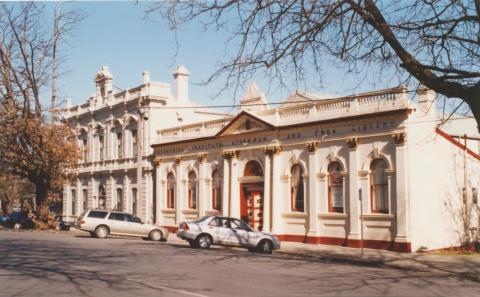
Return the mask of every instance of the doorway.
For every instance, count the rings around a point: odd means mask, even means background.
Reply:
[[[263,184],[259,185],[242,185],[241,210],[241,219],[248,224],[259,231],[263,231]]]

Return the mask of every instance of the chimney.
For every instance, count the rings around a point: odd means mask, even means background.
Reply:
[[[143,74],[143,80],[144,84],[146,84],[150,82],[150,72],[148,71],[144,71]]]
[[[112,92],[113,81],[113,77],[109,70],[108,66],[102,66],[100,70],[97,73],[94,80],[96,84],[96,96],[97,104],[99,103],[103,104],[107,99],[109,93]]]
[[[188,88],[190,87],[188,86],[189,80],[189,72],[186,67],[182,66],[178,66],[176,70],[173,73],[174,80],[174,84],[173,88],[175,98],[180,102],[184,102],[189,100]]]
[[[421,86],[417,92],[418,98],[418,106],[420,113],[424,116],[431,117],[435,116],[436,112],[435,100],[436,98],[436,93],[432,90],[423,86]]]

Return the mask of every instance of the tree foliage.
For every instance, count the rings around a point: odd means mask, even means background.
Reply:
[[[323,60],[330,56],[352,70],[360,72],[371,70],[380,71],[394,71],[399,74],[405,73],[424,85],[449,98],[459,98],[469,106],[478,123],[480,123],[480,0],[401,0],[396,1],[364,0],[238,0],[204,1],[187,0],[152,4],[146,13],[160,12],[169,19],[172,29],[183,23],[198,20],[208,27],[212,26],[219,30],[231,30],[231,39],[238,47],[238,51],[213,74],[211,80],[226,72],[229,82],[250,77],[253,72],[263,68],[270,77],[280,77],[284,74],[295,73],[298,80],[302,80],[307,68],[312,68],[320,72]]]
[[[5,174],[13,174],[27,179],[36,186],[36,204],[41,206],[46,199],[49,191],[58,191],[77,165],[80,155],[73,133],[67,124],[48,120],[52,115],[53,109],[43,107],[49,100],[45,100],[45,88],[55,81],[58,75],[56,71],[58,63],[55,52],[59,45],[83,16],[73,12],[55,13],[53,22],[49,22],[45,12],[45,7],[32,2],[22,3],[0,3],[0,10],[0,170]],[[56,99],[52,95],[51,103],[56,104]]]

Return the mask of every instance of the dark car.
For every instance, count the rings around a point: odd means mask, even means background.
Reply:
[[[69,231],[71,226],[75,224],[70,222],[64,221],[61,217],[57,217],[56,219],[56,223],[55,228],[57,231]]]
[[[34,223],[31,218],[26,215],[25,213],[21,212],[12,212],[8,217],[6,221],[5,226],[13,228],[17,230],[22,229],[27,229],[32,228],[34,227]]]

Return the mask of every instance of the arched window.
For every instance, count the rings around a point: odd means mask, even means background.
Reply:
[[[220,175],[219,170],[215,170],[212,174],[212,208],[216,210],[221,210],[222,206],[222,179]]]
[[[71,215],[74,216],[75,216],[76,212],[76,192],[73,188],[71,191],[71,201],[72,205],[71,203],[72,208],[71,209]]]
[[[132,156],[136,157],[138,152],[138,142],[137,131],[136,129],[132,129],[131,132],[131,136],[132,152]]]
[[[194,171],[190,171],[189,175],[188,176],[188,208],[191,209],[196,209],[197,203],[197,180],[196,175]]]
[[[171,209],[175,208],[175,184],[176,186],[175,178],[173,174],[174,173],[169,173],[167,177],[167,208]]]
[[[258,162],[251,160],[245,166],[244,172],[244,176],[263,176],[263,171],[261,167],[258,163]]]
[[[123,209],[123,193],[122,189],[118,188],[117,190],[116,203],[116,210],[122,211]]]
[[[88,191],[87,189],[83,189],[82,192],[83,209],[82,209],[83,211],[87,210],[88,206]]]
[[[379,158],[372,161],[370,169],[371,169],[370,180],[371,206],[372,212],[387,213],[389,212],[388,193],[388,182],[385,170],[387,169],[387,162],[383,159]]]
[[[136,188],[132,188],[132,213],[135,215],[137,215],[137,190]]]
[[[106,192],[104,187],[102,186],[104,185],[100,185],[99,187],[98,194],[98,208],[101,209],[105,209],[106,205]]]
[[[291,205],[292,211],[304,212],[304,188],[303,173],[303,169],[301,165],[297,164],[292,166],[291,171]]]
[[[117,146],[116,151],[116,157],[118,158],[122,158],[123,156],[123,133],[121,132],[117,132],[116,135],[116,142]]]
[[[330,163],[328,167],[328,194],[329,212],[336,212],[343,213],[344,209],[344,202],[343,181],[343,177],[341,173],[343,170],[342,165],[337,161]]]

